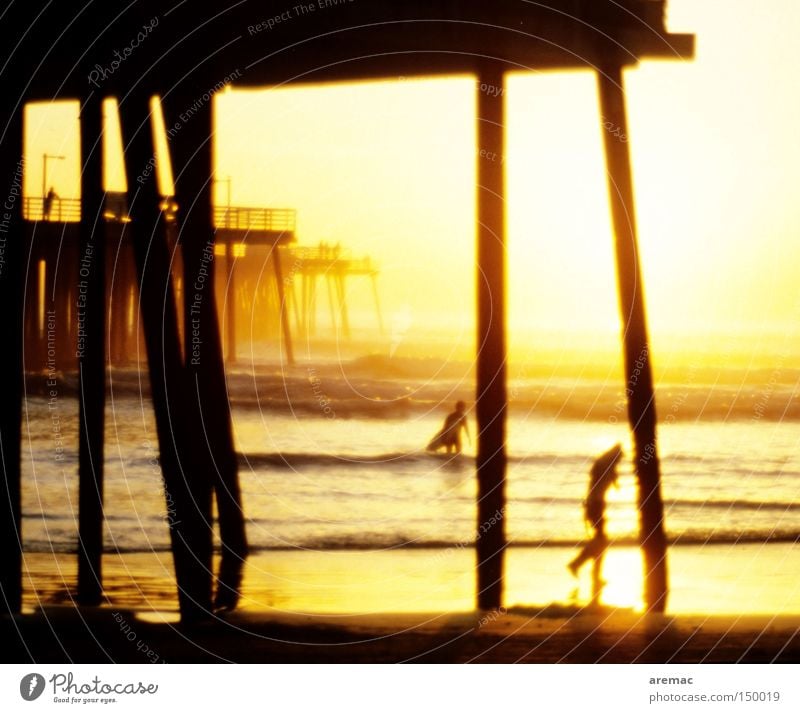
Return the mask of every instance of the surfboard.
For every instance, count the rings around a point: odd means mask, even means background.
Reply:
[[[427,452],[434,452],[440,448],[446,447],[446,444],[442,442],[442,433],[440,432],[429,442],[426,448]]]

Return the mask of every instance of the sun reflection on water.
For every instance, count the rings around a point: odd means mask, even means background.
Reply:
[[[603,578],[606,582],[600,601],[607,606],[632,609],[636,611],[642,611],[644,607],[642,592],[642,561],[640,552],[634,548],[615,549],[611,548],[606,554],[603,570]]]

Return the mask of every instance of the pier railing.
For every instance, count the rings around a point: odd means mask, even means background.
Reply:
[[[218,228],[243,231],[287,233],[296,231],[296,211],[292,209],[283,209],[252,207],[217,207],[213,209],[214,225]],[[30,196],[23,200],[23,216],[25,220],[36,222],[41,221],[59,223],[79,222],[81,218],[81,200],[77,198],[63,198],[56,196],[50,198]],[[124,195],[109,192],[106,196],[103,218],[110,221],[125,222],[129,220]]]
[[[380,273],[377,264],[368,256],[354,257],[349,249],[343,249],[337,245],[322,244],[318,246],[310,246],[292,247],[287,250],[287,259],[302,273],[327,272],[331,270],[337,270],[352,274],[371,275]]]
[[[240,207],[214,206],[214,224],[217,228],[246,231],[285,232],[294,232],[296,225],[296,211],[292,209],[283,209],[252,207]]]
[[[73,222],[79,222],[81,217],[81,199],[54,197],[50,199],[42,197],[26,197],[23,202],[23,219],[30,221],[41,221],[62,223]]]

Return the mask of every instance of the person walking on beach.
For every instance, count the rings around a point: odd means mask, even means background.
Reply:
[[[623,456],[621,444],[617,444],[596,459],[590,471],[590,482],[587,497],[584,503],[584,515],[587,525],[593,529],[593,536],[582,548],[578,555],[566,566],[576,578],[583,564],[590,559],[594,559],[595,563],[594,571],[595,595],[599,593],[602,583],[600,579],[600,569],[603,556],[608,545],[608,541],[605,531],[605,494],[612,485],[617,486],[618,475],[617,465]]]
[[[471,445],[471,437],[469,431],[465,410],[466,407],[464,401],[458,401],[454,411],[447,416],[441,429],[426,447],[428,451],[434,452],[443,447],[445,448],[447,453],[461,453],[462,448],[461,439],[461,430],[464,430]]]

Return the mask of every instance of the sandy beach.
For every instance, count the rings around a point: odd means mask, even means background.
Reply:
[[[3,659],[8,662],[55,663],[225,663],[751,663],[797,663],[800,658],[800,617],[693,617],[637,616],[628,612],[603,609],[592,611],[554,607],[549,609],[513,608],[496,612],[361,615],[348,618],[241,612],[194,627],[179,626],[174,615],[104,607],[89,611],[66,606],[54,607],[0,622],[4,639]]]
[[[580,581],[578,591],[563,566],[571,550],[563,548],[510,548],[505,608],[495,612],[474,611],[473,552],[467,549],[366,552],[269,551],[255,554],[247,564],[242,606],[237,612],[193,628],[179,626],[169,553],[106,555],[104,561],[107,603],[98,609],[75,609],[70,596],[77,575],[74,556],[30,554],[25,557],[26,611],[20,618],[3,621],[7,661],[154,662],[170,661],[439,662],[799,662],[800,658],[800,586],[791,573],[798,571],[800,549],[795,545],[676,546],[671,553],[672,595],[667,616],[644,616],[636,611],[636,550],[621,548],[609,555],[606,605],[595,609],[586,607],[587,582]]]

